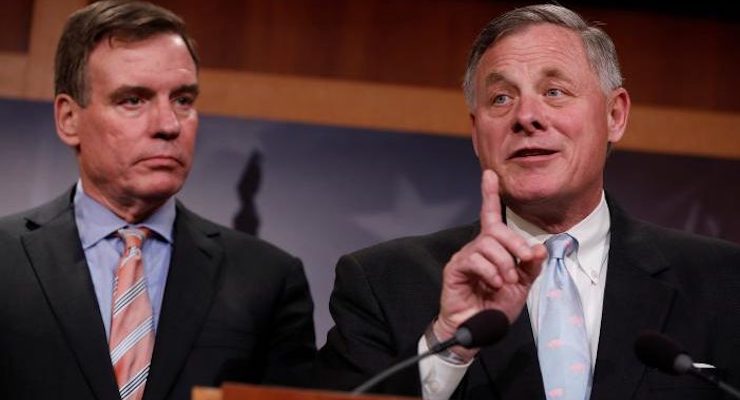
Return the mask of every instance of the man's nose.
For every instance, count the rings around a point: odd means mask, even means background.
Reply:
[[[542,102],[537,96],[523,95],[519,97],[516,109],[515,117],[512,128],[513,132],[518,133],[523,133],[528,135],[547,129],[547,124]]]
[[[168,99],[157,102],[152,118],[152,130],[155,136],[165,139],[172,139],[178,136],[181,130],[181,124],[174,105]]]

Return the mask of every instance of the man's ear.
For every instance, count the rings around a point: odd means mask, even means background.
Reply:
[[[66,94],[60,94],[55,97],[54,104],[54,111],[56,128],[57,134],[63,143],[76,149],[79,145],[78,128],[81,108],[77,102],[70,96]]]
[[[626,130],[631,104],[631,101],[628,92],[623,88],[618,88],[612,92],[608,101],[607,116],[608,139],[610,143],[616,143],[622,138]]]

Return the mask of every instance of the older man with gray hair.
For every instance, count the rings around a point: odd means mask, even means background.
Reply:
[[[422,361],[418,369],[410,369],[377,386],[379,392],[422,395],[429,399],[459,398],[470,399],[717,399],[717,390],[689,377],[672,377],[645,368],[632,352],[633,343],[643,329],[662,332],[683,343],[696,359],[716,366],[715,371],[736,384],[740,381],[740,307],[736,293],[740,288],[740,248],[733,244],[672,231],[629,218],[604,191],[603,171],[610,147],[625,134],[631,101],[622,81],[616,51],[608,35],[570,10],[556,5],[536,5],[516,9],[490,21],[473,44],[463,87],[470,113],[473,145],[482,169],[480,222],[424,236],[394,240],[340,258],[330,307],[336,323],[319,355],[323,373],[335,375],[333,388],[348,389],[396,362],[452,337],[462,323],[482,310],[497,309],[504,313],[511,325],[508,334],[498,343],[485,349],[456,347]]]

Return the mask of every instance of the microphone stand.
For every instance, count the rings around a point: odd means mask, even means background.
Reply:
[[[705,372],[700,368],[692,367],[687,371],[689,374],[716,386],[724,392],[732,397],[732,398],[740,400],[740,393],[737,389],[730,385],[726,383],[713,374],[709,374]]]
[[[431,346],[428,351],[402,361],[381,372],[352,391],[350,395],[360,395],[395,373],[408,367],[429,356],[443,351],[455,345],[460,345],[467,348],[480,347],[492,344],[503,338],[507,331],[509,326],[508,318],[500,310],[488,309],[479,312],[461,324],[451,338]]]
[[[364,393],[376,385],[394,374],[415,364],[421,360],[431,355],[438,353],[458,344],[458,339],[454,335],[452,338],[434,345],[432,348],[425,352],[397,363],[368,380],[353,390],[350,395],[354,396],[359,395]]]

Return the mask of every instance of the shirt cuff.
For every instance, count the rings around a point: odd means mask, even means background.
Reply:
[[[419,369],[421,380],[422,395],[424,400],[438,400],[449,399],[452,394],[460,383],[472,361],[462,364],[456,364],[445,361],[443,358],[433,355],[424,359],[419,362]],[[418,354],[422,354],[430,349],[423,334],[418,343]]]

